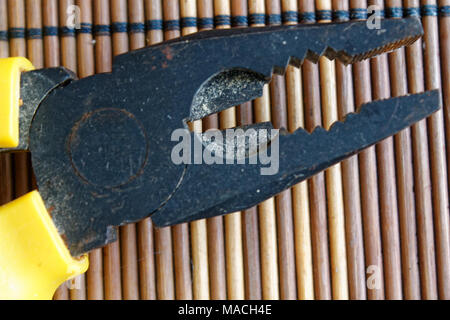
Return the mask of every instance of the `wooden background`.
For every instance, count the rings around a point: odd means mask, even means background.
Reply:
[[[76,72],[80,78],[111,70],[113,56],[148,45],[205,29],[256,26],[268,24],[327,23],[333,20],[364,19],[372,15],[368,6],[377,5],[385,17],[421,16],[426,35],[411,46],[349,67],[323,58],[316,64],[306,61],[300,69],[289,66],[284,76],[275,76],[259,99],[192,123],[192,129],[227,128],[254,122],[271,121],[275,127],[284,127],[292,131],[301,126],[309,130],[319,125],[327,127],[364,102],[443,87],[443,110],[404,131],[249,210],[163,229],[154,229],[150,219],[120,228],[120,241],[90,253],[90,267],[87,273],[61,286],[54,299],[443,299],[450,299],[450,239],[448,194],[450,149],[450,97],[450,0],[372,0],[127,0],[0,0],[0,57],[27,56],[37,68],[62,65]],[[6,203],[36,187],[28,154],[0,155],[0,203]]]

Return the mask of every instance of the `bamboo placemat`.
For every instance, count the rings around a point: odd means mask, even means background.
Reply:
[[[298,0],[0,0],[0,57],[27,56],[37,68],[63,66],[76,72],[80,78],[103,72],[111,72],[114,55],[207,29],[303,23],[325,23],[357,19],[369,19],[369,23],[376,23],[373,14],[388,18],[420,16],[426,35],[411,46],[349,66],[322,57],[317,65],[307,61],[300,68],[288,67],[284,76],[275,75],[260,98],[190,124],[192,130],[222,129],[270,120],[277,129],[283,127],[291,131],[301,126],[310,131],[317,126],[328,127],[365,102],[442,87],[443,109],[432,116],[296,186],[248,210],[162,229],[154,228],[150,219],[119,228],[119,241],[90,253],[90,267],[87,273],[61,286],[53,298],[62,300],[107,299],[450,299],[450,233],[448,187],[449,182],[450,138],[450,0]],[[28,154],[0,155],[0,203],[5,203],[24,194],[36,186]]]

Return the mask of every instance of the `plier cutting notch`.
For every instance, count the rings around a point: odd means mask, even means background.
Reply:
[[[283,74],[288,64],[300,67],[306,58],[316,63],[322,55],[349,64],[410,44],[423,35],[419,18],[381,20],[381,30],[370,30],[364,21],[338,23],[205,31],[121,55],[115,58],[112,73],[100,74],[79,80],[63,67],[23,72],[20,87],[21,106],[13,145],[2,144],[3,152],[31,151],[33,168],[39,189],[33,196],[50,215],[58,233],[73,256],[78,256],[115,240],[115,227],[151,216],[156,225],[164,226],[246,209],[407,127],[440,109],[439,92],[432,91],[368,103],[360,107],[357,113],[349,114],[344,121],[335,123],[328,131],[317,127],[311,134],[301,128],[290,134],[282,129],[277,136],[279,147],[279,171],[271,175],[260,175],[263,164],[182,164],[173,163],[171,156],[175,142],[170,138],[175,129],[187,128],[187,123],[261,96],[264,85],[269,82],[273,73]],[[201,134],[188,132],[192,140],[200,138],[202,151],[215,145]],[[272,128],[266,123],[251,125],[245,129]],[[245,151],[247,160],[256,155]],[[0,266],[4,263],[0,249]],[[82,271],[86,264],[74,269]],[[11,204],[0,209],[6,211]],[[21,198],[13,203],[20,204]]]

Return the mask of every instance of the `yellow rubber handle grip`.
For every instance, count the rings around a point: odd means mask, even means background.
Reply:
[[[13,148],[18,146],[19,142],[19,112],[20,90],[20,80],[21,72],[33,70],[34,68],[31,62],[24,58],[18,57],[20,58],[6,58],[0,59],[0,148]]]
[[[73,258],[63,241],[45,207],[43,200],[37,190],[26,195],[5,205],[0,207],[0,299],[51,299],[58,286],[67,280],[85,272],[88,267],[88,259],[86,255],[78,259]]]

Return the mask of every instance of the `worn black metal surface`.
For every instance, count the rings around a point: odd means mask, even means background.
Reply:
[[[256,165],[177,165],[171,161],[172,148],[179,142],[171,141],[172,132],[178,128],[187,127],[186,123],[259,96],[264,84],[270,80],[273,71],[282,73],[288,62],[298,66],[306,58],[316,61],[321,54],[349,63],[411,43],[423,34],[418,18],[382,20],[381,30],[369,30],[364,22],[282,27],[272,27],[204,32],[116,57],[112,74],[102,74],[83,79],[52,91],[39,107],[31,126],[30,143],[33,165],[40,191],[59,231],[63,235],[72,254],[77,255],[112,241],[115,236],[114,226],[136,221],[153,214],[154,221],[161,226],[246,208],[407,126],[436,110],[439,105],[436,92],[369,104],[360,115],[351,117],[346,125],[338,124],[328,133],[318,130],[311,135],[300,130],[280,138],[280,167],[277,175],[261,176]]]
[[[57,67],[31,71],[23,73],[21,77],[21,98],[23,102],[19,109],[19,146],[11,149],[0,149],[0,152],[21,151],[27,151],[29,142],[29,132],[32,120],[37,109],[40,104],[50,92],[58,86],[62,86],[75,79],[75,75],[70,71],[62,67]]]

